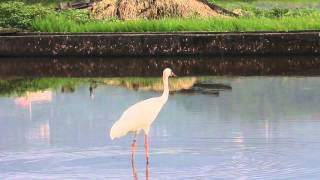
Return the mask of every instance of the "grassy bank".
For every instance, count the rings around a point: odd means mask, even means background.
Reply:
[[[251,5],[259,1],[226,1],[216,0],[217,4],[221,3],[225,5],[234,5],[238,3],[243,3],[236,8],[241,8],[243,16],[238,18],[224,17],[202,18],[197,17],[181,18],[168,18],[152,20],[141,19],[124,21],[116,19],[104,20],[96,20],[92,18],[87,10],[70,10],[58,12],[42,4],[34,4],[29,2],[60,2],[56,0],[26,0],[27,4],[23,2],[8,2],[0,4],[0,27],[12,27],[31,30],[31,31],[52,32],[164,32],[187,31],[202,31],[225,32],[254,31],[265,31],[269,30],[278,31],[301,30],[320,30],[320,24],[318,20],[320,18],[320,10],[311,8],[292,9],[286,8],[258,8]],[[299,0],[289,1],[303,3]],[[276,2],[271,0],[265,0],[269,2]],[[318,1],[309,1],[313,3]]]
[[[285,17],[274,19],[262,17],[226,18],[210,18],[206,19],[192,18],[185,19],[171,18],[156,20],[143,20],[145,19],[126,21],[103,21],[82,23],[78,23],[73,20],[68,19],[63,16],[50,15],[42,19],[35,20],[33,24],[33,29],[44,32],[163,32],[186,31],[213,31],[217,32],[248,31],[255,31],[276,30],[280,31],[299,30],[313,30],[320,29],[319,16],[293,17]]]

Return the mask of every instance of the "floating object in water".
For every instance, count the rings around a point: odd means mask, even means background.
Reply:
[[[191,88],[187,89],[183,89],[178,91],[176,91],[176,93],[180,93],[195,94],[204,94],[208,95],[219,96],[220,91],[223,91],[232,90],[232,88],[231,86],[227,84],[215,83],[211,81],[201,81],[194,83],[194,84]]]
[[[134,138],[132,144],[132,159],[134,160],[135,149],[136,145],[136,137],[140,131],[140,130],[144,130],[145,135],[144,139],[147,164],[149,161],[149,156],[148,152],[149,148],[148,143],[148,135],[150,126],[155,119],[165,103],[166,103],[169,96],[169,84],[168,80],[170,76],[175,76],[175,75],[170,68],[166,68],[163,72],[163,93],[160,97],[156,97],[144,100],[133,105],[126,110],[122,115],[119,120],[114,123],[110,131],[110,135],[111,139],[119,138],[125,135],[130,132],[134,132]]]
[[[198,82],[193,85],[193,87],[203,88],[215,90],[219,91],[228,90],[232,90],[232,87],[230,85],[226,84],[219,83],[215,83],[211,81],[201,81],[203,82]]]

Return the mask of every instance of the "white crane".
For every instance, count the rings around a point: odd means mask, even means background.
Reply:
[[[140,130],[144,130],[144,143],[145,147],[146,159],[147,163],[149,163],[149,154],[148,135],[150,128],[150,126],[155,119],[165,103],[167,102],[169,94],[169,87],[168,80],[170,76],[176,76],[169,67],[164,69],[162,78],[163,80],[163,86],[164,88],[163,93],[161,96],[148,99],[139,102],[133,105],[126,110],[121,116],[119,120],[114,123],[110,131],[110,136],[112,140],[115,138],[119,138],[125,135],[130,132],[134,132],[134,136],[132,144],[132,160],[135,156],[136,138],[140,131]]]

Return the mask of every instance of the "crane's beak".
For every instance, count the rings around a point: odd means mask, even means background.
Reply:
[[[172,72],[171,75],[173,77],[177,77],[177,75],[176,74]]]

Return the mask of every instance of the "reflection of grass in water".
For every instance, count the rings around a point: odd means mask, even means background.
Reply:
[[[112,85],[123,86],[131,89],[146,90],[160,91],[163,90],[163,86],[162,79],[160,78],[151,77],[147,78],[139,78],[129,77],[127,78],[108,78],[102,79],[99,82],[109,85]],[[170,90],[175,91],[177,91],[183,89],[188,89],[192,87],[193,85],[199,78],[193,77],[182,77],[180,78],[170,78],[169,84],[170,86]]]
[[[52,89],[57,89],[63,86],[73,87],[77,85],[77,84],[94,82],[100,84],[119,86],[123,86],[131,89],[146,90],[160,91],[163,89],[162,84],[162,79],[154,77],[128,77],[124,78],[42,78],[14,79],[0,80],[0,96],[21,96],[28,92],[33,92],[41,90]],[[208,77],[181,77],[177,78],[170,78],[170,87],[172,91],[177,91],[183,89],[187,89],[192,87],[194,83],[198,80],[208,79]]]
[[[0,80],[0,95],[3,96],[21,96],[25,94],[27,92],[31,92],[48,89],[56,89],[64,85],[73,86],[77,83],[82,81],[80,80],[82,79],[74,78],[37,78],[23,79],[19,78],[21,79]]]

